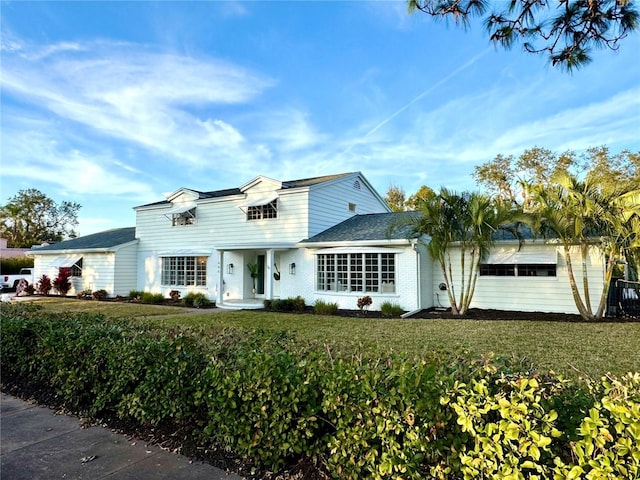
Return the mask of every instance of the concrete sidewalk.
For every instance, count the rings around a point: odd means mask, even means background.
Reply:
[[[227,473],[206,463],[191,461],[186,457],[166,451],[100,427],[82,428],[79,418],[56,414],[50,409],[36,406],[2,393],[0,397],[0,478],[16,480],[86,479],[138,479],[239,480],[243,477]]]

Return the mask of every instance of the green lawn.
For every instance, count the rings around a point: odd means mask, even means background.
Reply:
[[[541,369],[550,369],[574,378],[580,372],[595,378],[608,372],[623,374],[629,371],[640,371],[640,323],[601,323],[597,324],[523,321],[498,321],[419,319],[369,319],[271,313],[267,312],[236,311],[224,312],[217,310],[186,314],[183,308],[119,303],[54,299],[41,299],[40,303],[49,311],[103,312],[107,317],[127,316],[141,318],[162,326],[195,326],[215,330],[227,326],[292,332],[299,340],[333,344],[344,351],[370,353],[380,350],[418,355],[435,350],[457,352],[465,350],[474,356],[491,353],[500,356],[528,357]]]

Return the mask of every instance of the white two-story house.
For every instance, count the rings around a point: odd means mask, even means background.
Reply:
[[[369,293],[384,294],[398,301],[396,271],[400,266],[398,244],[409,246],[407,239],[378,240],[367,246],[352,242],[310,242],[313,237],[354,216],[390,213],[389,207],[360,172],[282,182],[261,175],[235,189],[207,192],[199,192],[183,188],[173,193],[164,201],[136,207],[136,237],[138,241],[138,288],[166,294],[171,290],[203,292],[223,307],[261,305],[264,299],[284,298],[301,295],[310,304],[319,298],[329,297],[343,308],[356,308],[357,297]]]
[[[201,292],[224,308],[258,308],[265,300],[301,296],[309,306],[320,300],[337,303],[341,309],[356,309],[358,297],[372,296],[372,310],[379,310],[384,301],[400,305],[406,311],[449,306],[440,269],[425,251],[428,238],[411,238],[407,228],[393,228],[404,215],[416,215],[412,212],[394,213],[360,172],[355,172],[282,182],[261,175],[236,188],[205,192],[181,188],[161,201],[136,207],[136,227],[98,233],[33,250],[36,280],[44,273],[54,278],[60,268],[71,268],[74,291],[105,289],[111,296],[128,294],[130,290],[144,290],[169,296],[170,291]],[[568,272],[558,244],[530,239],[522,245],[514,239],[497,240],[493,253],[483,260],[472,307],[510,310],[576,313],[568,280]],[[588,258],[589,279],[595,291],[601,287],[604,276],[604,256],[595,248]],[[459,253],[453,246],[451,254],[454,259]]]

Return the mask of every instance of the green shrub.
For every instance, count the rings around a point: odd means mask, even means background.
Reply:
[[[8,258],[0,258],[0,272],[5,275],[10,274],[18,274],[22,268],[33,268],[34,264],[33,258],[23,257],[10,257]]]
[[[162,293],[141,292],[140,297],[140,302],[147,304],[162,304],[165,299]]]
[[[182,304],[186,306],[197,308],[207,307],[207,306],[211,305],[211,301],[201,292],[195,293],[197,292],[188,292],[182,300]]]
[[[638,478],[640,472],[640,373],[629,374],[619,379],[612,376],[586,386],[536,371],[528,362],[489,358],[476,360],[433,354],[425,358],[339,356],[328,346],[301,345],[287,332],[219,330],[214,334],[178,327],[167,331],[132,319],[107,320],[102,314],[45,314],[36,303],[3,304],[0,326],[3,386],[19,386],[78,413],[100,418],[119,418],[142,427],[159,426],[158,432],[184,432],[186,426],[198,448],[226,450],[274,471],[310,458],[318,459],[333,478],[411,479],[540,478]]]
[[[314,305],[314,313],[321,315],[337,315],[339,308],[337,303],[325,302],[321,300],[317,300]]]
[[[296,298],[291,297],[284,299],[273,299],[271,302],[271,309],[275,311],[284,312],[301,312],[305,310],[306,306],[304,298],[300,296],[294,297]]]
[[[393,317],[398,317],[404,313],[405,311],[400,305],[386,301],[381,304],[381,312],[384,316]]]

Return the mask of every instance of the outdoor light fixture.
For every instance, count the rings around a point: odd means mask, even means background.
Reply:
[[[290,275],[295,275],[296,268],[296,264],[295,263],[291,263],[290,265],[289,263],[289,271]]]
[[[227,273],[229,274],[233,274],[234,267],[233,263],[229,263],[227,266]]]

